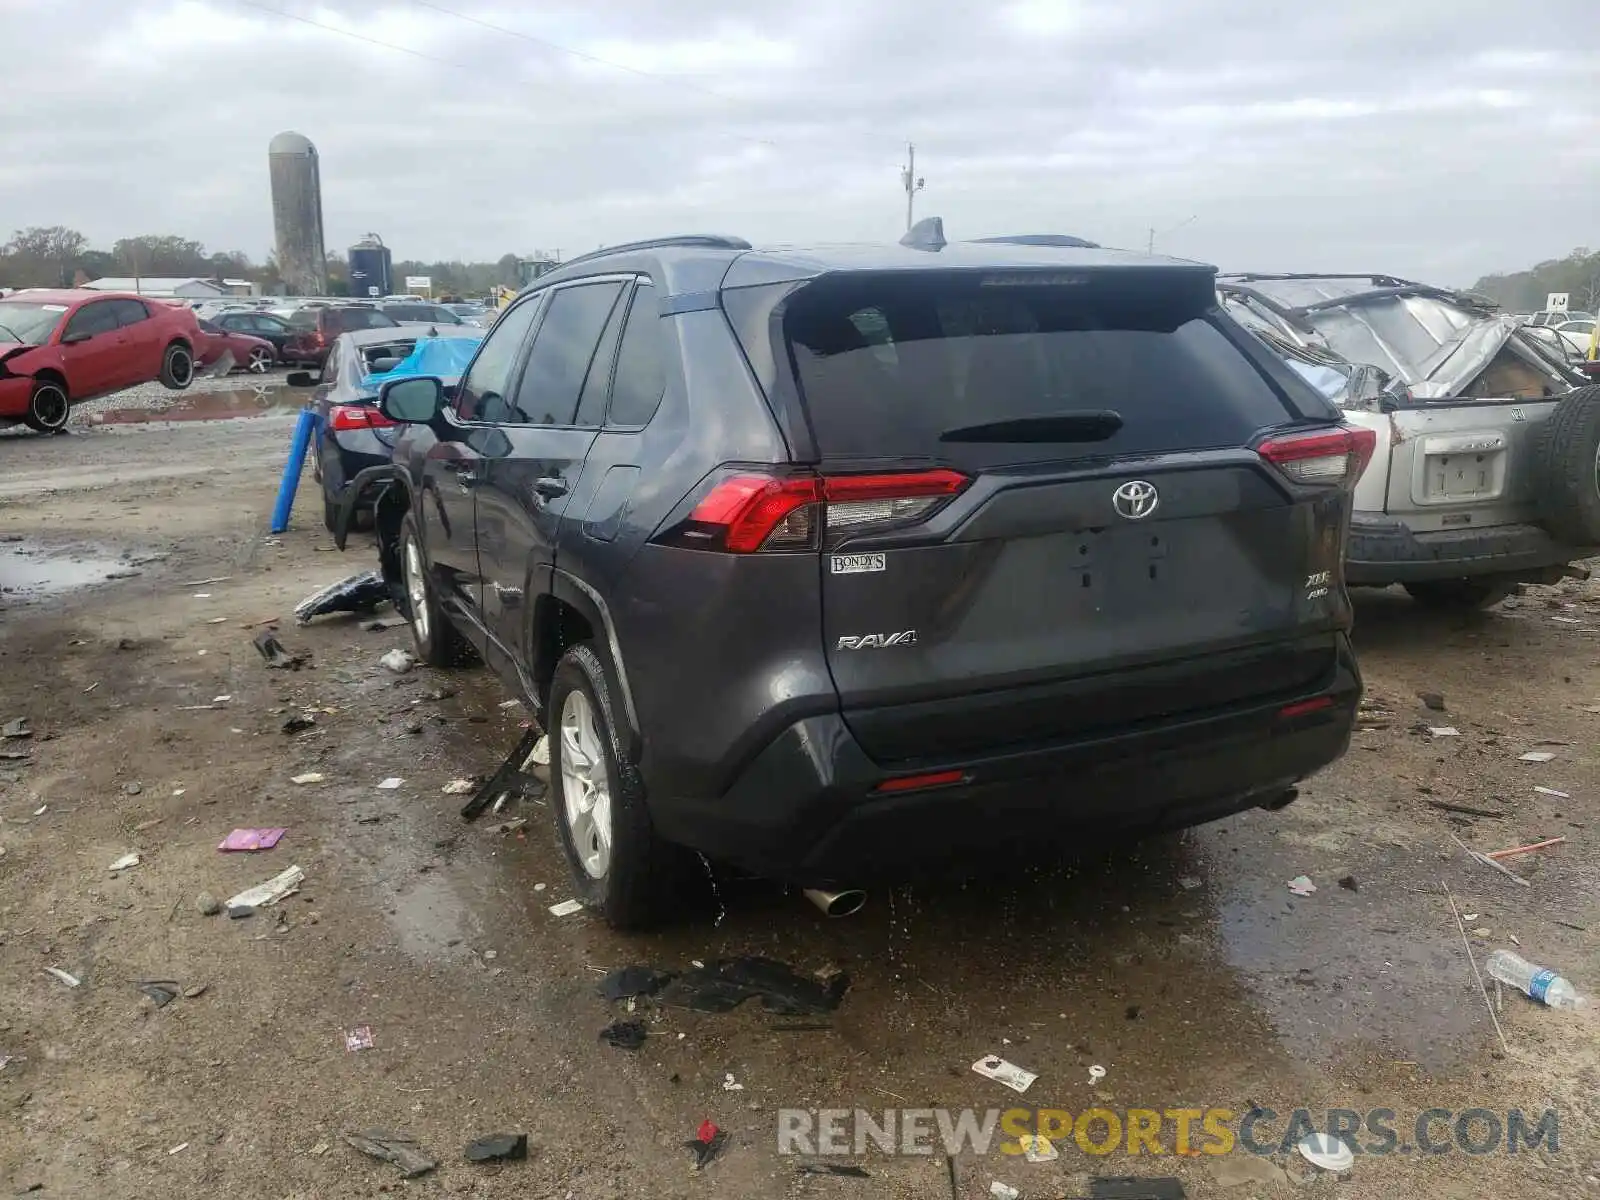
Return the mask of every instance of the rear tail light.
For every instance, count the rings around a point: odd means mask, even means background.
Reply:
[[[336,404],[329,407],[328,427],[335,431],[344,431],[370,429],[396,426],[396,423],[374,407],[359,405],[346,405]]]
[[[970,483],[969,477],[953,470],[937,470],[861,475],[775,477],[743,473],[722,479],[697,503],[686,519],[667,538],[676,544],[735,553],[813,549],[819,545],[824,528],[854,532],[912,523],[926,518]]]
[[[1316,486],[1353,486],[1373,456],[1377,435],[1371,430],[1350,426],[1339,426],[1331,430],[1274,437],[1256,447],[1259,454],[1295,483]]]
[[[1279,720],[1287,720],[1332,708],[1336,702],[1329,696],[1321,696],[1287,705],[1280,709],[1277,715]]]

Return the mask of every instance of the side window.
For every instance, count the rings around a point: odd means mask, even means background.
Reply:
[[[63,337],[75,334],[85,334],[94,335],[107,333],[116,328],[118,324],[112,300],[91,302],[77,311],[72,317],[63,333]]]
[[[508,422],[544,425],[569,425],[575,422],[580,395],[608,319],[624,286],[619,281],[562,287],[553,294],[547,314],[540,325],[516,394],[516,403],[502,419]]]
[[[607,425],[627,427],[641,427],[648,424],[660,403],[665,390],[664,341],[658,304],[651,284],[641,284],[635,292],[618,353]]]
[[[144,303],[136,300],[115,300],[110,302],[115,311],[120,325],[125,327],[133,325],[148,319],[150,315],[149,310]]]
[[[626,315],[626,302],[619,301],[613,307],[583,387],[574,424],[583,427],[596,427],[602,424],[609,396],[612,368]]]
[[[340,375],[339,366],[344,347],[344,343],[342,339],[334,343],[324,362],[318,382],[322,384],[334,384]]]
[[[542,296],[528,299],[507,310],[486,337],[457,390],[456,413],[462,421],[498,421],[508,406],[504,394],[508,388],[522,345],[540,307]]]

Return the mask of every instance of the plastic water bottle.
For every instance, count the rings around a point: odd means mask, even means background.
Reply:
[[[1504,949],[1492,952],[1485,963],[1489,975],[1503,983],[1515,987],[1533,999],[1554,1008],[1577,1009],[1587,1002],[1579,995],[1570,982],[1553,970],[1541,968],[1532,964],[1513,952]]]

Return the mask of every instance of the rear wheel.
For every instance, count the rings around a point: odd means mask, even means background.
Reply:
[[[265,374],[272,368],[274,356],[272,350],[268,347],[257,347],[250,350],[245,366],[250,373]]]
[[[24,422],[35,431],[46,433],[58,433],[66,426],[70,411],[70,403],[65,385],[52,379],[37,379],[30,395],[28,408],[24,416]]]
[[[475,657],[470,646],[444,614],[437,601],[435,590],[428,576],[421,540],[413,518],[408,514],[402,521],[400,533],[400,565],[411,628],[419,659],[428,665],[436,667],[450,667],[469,664]]]
[[[550,799],[559,842],[567,860],[578,899],[617,929],[637,929],[659,923],[665,914],[684,858],[681,851],[663,841],[654,830],[644,800],[643,784],[636,764],[625,755],[616,732],[618,708],[605,664],[592,644],[582,643],[568,648],[555,669],[547,711],[550,722]]]
[[[195,370],[194,358],[188,347],[179,342],[175,342],[166,347],[158,380],[166,387],[173,390],[181,390],[186,388],[192,383]]]
[[[1514,588],[1513,584],[1491,579],[1467,579],[1431,580],[1404,584],[1405,588],[1414,600],[1425,607],[1443,610],[1468,610],[1485,608],[1497,603],[1509,596]]]

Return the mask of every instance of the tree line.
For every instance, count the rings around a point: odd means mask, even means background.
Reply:
[[[1594,312],[1600,305],[1600,253],[1581,246],[1563,258],[1545,261],[1523,271],[1485,275],[1471,289],[1494,299],[1508,312],[1527,313],[1543,310],[1549,293],[1568,293],[1570,309]]]
[[[61,226],[20,228],[0,248],[0,288],[65,287],[103,277],[183,277],[248,279],[269,294],[283,290],[276,259],[270,253],[264,263],[255,263],[241,250],[208,253],[203,243],[172,235],[144,235],[116,240],[109,250],[94,248],[80,231]],[[397,261],[392,266],[397,291],[407,275],[431,276],[434,294],[485,295],[495,284],[518,285],[518,255],[508,253],[494,262],[443,261],[439,262]],[[327,255],[330,293],[349,296],[348,263],[341,252]]]

